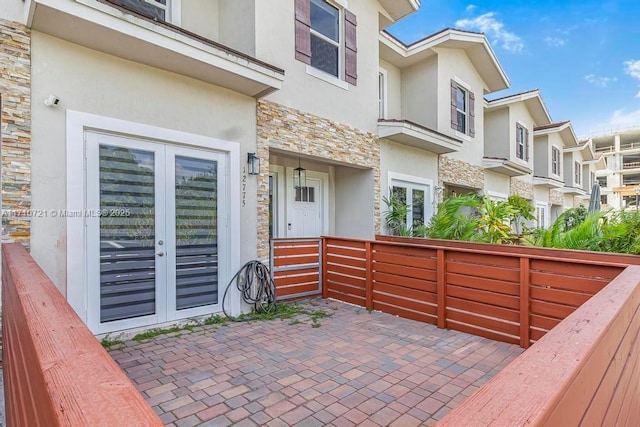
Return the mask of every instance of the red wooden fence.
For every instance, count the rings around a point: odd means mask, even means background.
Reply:
[[[321,275],[321,255],[322,251],[321,238],[313,239],[275,239],[271,240],[270,267],[276,290],[276,298],[280,300],[316,295],[320,295],[322,291],[321,286],[322,282]]]
[[[321,254],[316,254],[316,244],[305,239],[296,243],[296,239],[274,242],[274,274],[279,295],[298,296],[316,292],[320,287],[316,280],[321,282],[323,296],[412,319],[501,341],[518,344],[526,348],[539,339],[606,285],[629,265],[640,264],[640,257],[626,255],[420,239],[412,239],[381,236],[375,241],[330,237],[321,238]],[[321,259],[323,268],[319,271],[307,263]]]
[[[96,426],[101,425],[134,426],[162,426],[162,422],[138,392],[135,387],[94,337],[55,286],[46,276],[20,244],[2,244],[2,279],[2,310],[3,366],[7,426]]]
[[[442,419],[438,426],[494,425],[499,426],[541,425],[556,426],[636,426],[640,417],[640,267],[633,266],[628,268],[601,291],[563,321],[470,397]]]

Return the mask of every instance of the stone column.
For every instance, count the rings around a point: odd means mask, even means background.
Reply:
[[[30,30],[21,24],[0,19],[0,72],[2,76],[0,80],[1,112],[1,128],[2,144],[1,148],[2,210],[2,240],[21,242],[28,246],[30,237],[31,177],[30,152],[31,140],[30,75]]]

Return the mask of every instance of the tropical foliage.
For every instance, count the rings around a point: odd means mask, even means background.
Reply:
[[[633,211],[620,212],[602,211],[590,214],[582,206],[565,211],[548,229],[531,228],[526,225],[534,219],[534,209],[527,200],[519,196],[512,196],[506,201],[495,201],[485,197],[471,194],[447,198],[439,204],[437,211],[426,225],[407,227],[406,218],[411,209],[400,199],[383,199],[387,205],[386,221],[389,234],[400,236],[407,236],[505,244],[520,244],[545,247],[636,254],[640,255],[640,213]]]

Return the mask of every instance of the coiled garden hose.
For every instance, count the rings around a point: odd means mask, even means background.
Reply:
[[[227,294],[234,280],[244,302],[253,306],[253,310],[258,313],[272,312],[276,307],[276,296],[275,285],[272,280],[269,269],[266,265],[255,259],[244,264],[236,274],[230,280],[225,290],[222,301],[222,310],[226,317],[234,321],[240,321],[245,320],[232,316],[226,311],[225,304]]]

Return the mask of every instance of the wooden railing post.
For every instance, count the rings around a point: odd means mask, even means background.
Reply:
[[[520,346],[527,349],[530,345],[530,258],[523,256],[520,259]]]
[[[437,296],[437,326],[442,329],[446,328],[446,286],[445,282],[446,276],[446,252],[442,249],[437,249],[437,286],[436,290]]]
[[[328,250],[327,239],[323,237],[321,240],[321,260],[322,260],[321,264],[322,274],[321,273],[322,279],[322,298],[327,300],[328,296],[327,271],[327,255]]]
[[[367,310],[373,310],[373,292],[372,269],[372,246],[370,241],[365,242],[365,294],[366,300],[365,305]]]

